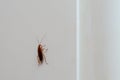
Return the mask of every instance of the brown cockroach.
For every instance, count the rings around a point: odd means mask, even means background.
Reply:
[[[42,65],[45,59],[45,63],[48,64],[44,53],[46,53],[48,49],[45,48],[45,45],[41,45],[43,44],[40,42],[37,49],[38,53],[37,59],[38,61],[39,66],[41,63]],[[42,41],[42,40],[41,39],[41,41]],[[38,42],[39,42],[39,41],[38,40]]]

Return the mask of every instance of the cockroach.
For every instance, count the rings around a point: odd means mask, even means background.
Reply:
[[[41,42],[40,42],[37,49],[38,53],[37,60],[38,58],[38,62],[39,66],[41,63],[42,65],[45,59],[45,63],[48,64],[45,56],[44,53],[46,53],[48,49],[47,50],[44,46],[46,45],[43,46]],[[38,42],[39,42],[39,41],[38,40]]]
[[[38,64],[42,64],[45,59],[46,64],[48,64],[46,60],[46,58],[44,54],[44,51],[47,51],[49,49],[45,49],[40,43],[38,46],[38,57],[37,55],[38,60]]]

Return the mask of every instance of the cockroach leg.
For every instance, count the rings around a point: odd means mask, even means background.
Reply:
[[[44,52],[46,53],[48,50],[49,49],[45,49]]]
[[[42,48],[42,51],[45,53],[49,50],[45,48]]]
[[[41,46],[43,47],[47,46],[45,45]]]
[[[48,64],[46,58],[44,54],[43,53],[44,60],[45,58],[45,63]]]

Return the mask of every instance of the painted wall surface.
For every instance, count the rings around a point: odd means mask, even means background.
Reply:
[[[75,69],[76,65],[75,58],[76,53],[75,50],[75,1],[73,0],[0,0],[0,80],[75,80],[76,72],[75,74]],[[46,34],[42,41],[46,46],[48,49],[47,53],[45,53],[48,64],[47,66],[44,62],[44,64],[40,66],[38,66],[37,61],[37,52],[38,40],[41,40],[44,35],[45,34]]]
[[[80,76],[81,80],[120,80],[120,0],[80,0],[80,30],[81,36],[80,34],[81,41],[81,45],[80,51],[81,49],[80,60],[81,68],[80,70],[81,74]]]

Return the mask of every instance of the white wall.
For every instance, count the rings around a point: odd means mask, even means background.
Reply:
[[[75,69],[75,52],[76,54],[75,49],[75,1],[73,0],[0,0],[0,80],[52,80],[75,80],[75,74],[76,76]],[[47,49],[48,47],[48,51],[46,54],[48,65],[44,64],[38,67],[36,58],[37,54],[37,45],[38,47],[37,39],[41,40],[42,36],[46,33],[46,35],[44,38],[43,43],[46,44]]]
[[[120,75],[119,77],[120,71],[120,32],[120,0],[80,0],[80,31],[81,29],[80,36],[81,40],[80,45],[81,43],[81,50],[80,48],[81,53],[80,57],[81,57],[80,61],[81,65],[80,64],[81,68],[80,70],[81,74],[80,76],[81,80],[120,80]]]

